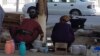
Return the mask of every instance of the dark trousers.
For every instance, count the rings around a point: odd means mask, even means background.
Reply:
[[[26,49],[28,50],[33,49],[33,47],[32,43],[26,43]]]

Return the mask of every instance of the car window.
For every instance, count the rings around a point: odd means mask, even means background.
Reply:
[[[75,0],[46,0],[49,2],[66,2],[71,3],[77,1]]]
[[[67,0],[62,0],[62,2],[67,2]]]
[[[61,0],[46,0],[49,2],[61,2]]]
[[[47,2],[53,2],[53,0],[47,0]]]
[[[59,0],[46,0],[49,2],[59,2]]]
[[[87,2],[89,0],[79,0],[82,2]]]
[[[66,0],[66,2],[71,3],[76,2],[76,0]]]

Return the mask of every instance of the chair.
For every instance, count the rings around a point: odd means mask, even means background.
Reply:
[[[59,42],[55,43],[55,49],[54,47],[56,53],[57,50],[58,52],[59,47],[61,49],[67,50],[67,43],[57,43]]]

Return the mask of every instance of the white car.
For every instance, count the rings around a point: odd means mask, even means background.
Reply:
[[[57,16],[57,14],[62,15],[96,15],[94,14],[98,11],[96,11],[94,2],[91,2],[87,0],[47,0],[48,2],[47,1],[48,8],[48,12],[49,16],[51,13],[52,15],[56,14]],[[32,3],[25,4],[23,8],[23,12],[25,15],[26,17],[27,13],[27,9],[31,6],[35,6],[36,8],[36,2],[32,2]]]

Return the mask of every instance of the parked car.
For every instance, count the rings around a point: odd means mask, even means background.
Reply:
[[[80,15],[78,16],[85,15],[96,15],[94,14],[98,11],[96,11],[94,2],[92,2],[88,0],[47,0],[48,10],[48,14],[52,14],[52,15],[56,14],[57,16],[57,14],[62,15]],[[32,2],[32,3],[25,4],[23,8],[23,12],[26,16],[27,12],[26,14],[27,9],[31,6],[35,6],[36,8],[36,2]]]

